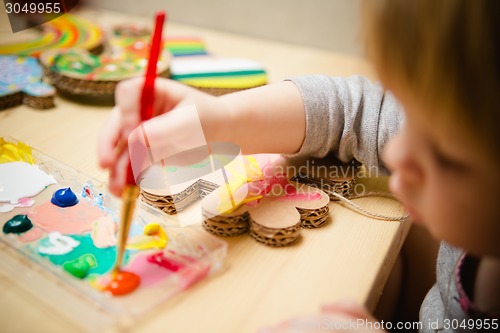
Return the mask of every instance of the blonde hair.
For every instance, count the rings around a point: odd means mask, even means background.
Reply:
[[[439,117],[460,125],[479,143],[486,146],[498,156],[500,144],[499,112],[500,108],[500,0],[367,0],[364,7],[365,43],[367,54],[380,74],[395,78],[412,91],[414,97],[421,99],[432,106],[432,112],[440,111],[429,116]]]

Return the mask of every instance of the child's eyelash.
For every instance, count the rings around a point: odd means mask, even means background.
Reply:
[[[468,170],[466,166],[460,162],[448,157],[437,150],[433,148],[433,155],[438,164],[442,167],[459,171],[463,171]]]
[[[466,171],[470,168],[462,162],[450,157],[445,154],[431,141],[427,141],[427,146],[430,151],[432,158],[435,160],[439,167],[455,171],[462,172]]]

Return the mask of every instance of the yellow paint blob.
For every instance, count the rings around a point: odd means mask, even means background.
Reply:
[[[7,141],[0,137],[0,163],[7,163],[20,161],[21,162],[26,162],[34,165],[34,159],[32,155],[32,151],[31,147],[21,142],[14,143]]]
[[[143,234],[130,239],[126,247],[127,249],[134,250],[161,249],[165,248],[168,242],[168,237],[163,228],[157,223],[149,223],[144,227]]]
[[[251,195],[249,192],[243,200],[235,200],[234,198],[238,197],[237,191],[242,189],[243,186],[249,183],[264,179],[264,175],[262,170],[260,167],[258,162],[255,157],[248,155],[244,160],[245,174],[241,174],[236,168],[233,168],[229,163],[225,168],[230,174],[230,178],[226,186],[226,191],[219,190],[219,204],[217,207],[218,213],[230,213],[247,203],[262,199],[263,195]]]

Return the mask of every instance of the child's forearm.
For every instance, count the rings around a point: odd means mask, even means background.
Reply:
[[[233,142],[240,146],[244,154],[263,153],[294,153],[299,151],[305,136],[306,118],[301,96],[295,85],[290,81],[283,82],[223,96],[219,98],[226,111],[223,121],[224,124],[217,125],[213,128],[218,129],[216,136],[218,140]]]

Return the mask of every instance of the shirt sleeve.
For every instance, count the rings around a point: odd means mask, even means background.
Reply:
[[[374,84],[364,77],[356,76],[346,78],[316,75],[294,78],[290,79],[297,87],[302,97],[305,109],[306,119],[306,129],[304,141],[299,151],[295,156],[306,156],[323,157],[330,153],[334,153],[343,162],[349,162],[355,159],[365,165],[370,171],[372,167],[378,168],[380,172],[387,173],[382,160],[382,151],[385,144],[399,129],[404,119],[404,114],[401,107],[393,95],[389,92],[384,90],[380,84]]]

